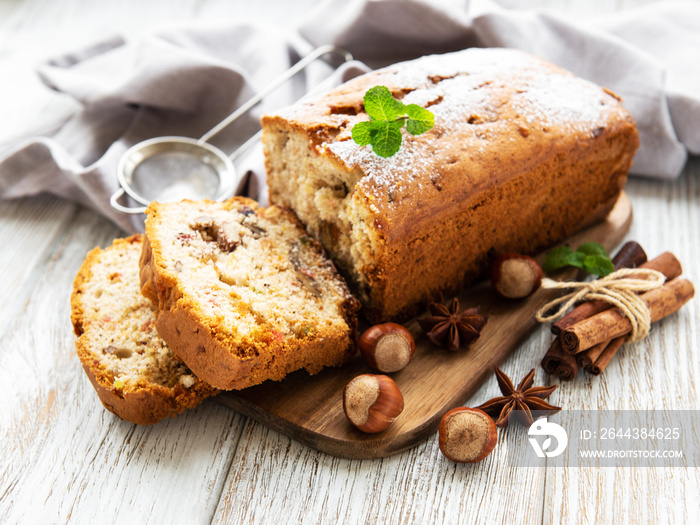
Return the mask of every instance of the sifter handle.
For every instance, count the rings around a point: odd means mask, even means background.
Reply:
[[[250,99],[222,121],[198,139],[198,143],[207,142],[213,137],[233,122],[268,95],[279,87],[297,73],[304,69],[314,61],[325,54],[334,53],[342,56],[345,62],[351,61],[353,58],[350,52],[338,46],[332,45],[325,45],[319,47],[304,57],[255,96]]]
[[[140,214],[145,212],[146,208],[145,206],[138,207],[132,208],[121,205],[118,201],[125,193],[124,188],[119,188],[116,192],[111,195],[110,200],[110,205],[116,210],[126,214]]]

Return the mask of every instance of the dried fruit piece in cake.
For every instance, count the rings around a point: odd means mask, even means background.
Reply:
[[[141,295],[139,287],[138,264],[143,236],[135,235],[125,239],[118,239],[107,249],[94,248],[87,256],[75,279],[71,301],[71,318],[77,338],[77,352],[84,369],[105,407],[123,419],[139,424],[151,424],[195,406],[218,391],[197,378],[179,358],[172,353],[157,333],[155,327],[155,310],[151,302]]]
[[[157,329],[167,343],[200,378],[221,389],[240,389],[269,380],[280,380],[292,371],[303,368],[314,374],[325,366],[342,364],[354,354],[357,303],[318,243],[307,236],[302,225],[290,210],[276,206],[260,208],[250,199],[234,198],[223,202],[201,201],[183,201],[179,203],[154,203],[147,209],[146,232],[147,238],[140,262],[142,293],[157,304]]]

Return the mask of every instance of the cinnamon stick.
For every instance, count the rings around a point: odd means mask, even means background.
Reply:
[[[594,375],[600,375],[611,361],[619,349],[623,344],[626,336],[620,336],[607,343],[604,350],[595,361],[594,363],[586,367],[586,371]]]
[[[602,301],[588,301],[579,305],[566,315],[551,325],[551,332],[556,335],[560,334],[562,330],[609,307],[609,304]],[[636,241],[629,241],[625,243],[612,260],[615,270],[623,268],[633,268],[647,262],[647,255],[643,248]]]
[[[610,340],[629,333],[632,328],[631,322],[616,308],[610,308],[578,323],[562,331],[560,338],[564,349],[575,354],[588,349],[601,342]],[[657,321],[677,311],[694,296],[694,288],[691,282],[685,279],[675,279],[658,288],[645,293],[640,296],[650,309],[652,323]]]
[[[576,307],[552,325],[551,330],[553,334],[558,335],[564,330],[585,319],[612,307],[611,304],[601,300],[595,300],[582,303]],[[655,270],[662,272],[668,281],[682,275],[682,267],[678,259],[671,252],[665,252],[654,259],[637,265],[633,264],[629,266],[616,266],[616,270],[621,268],[630,267],[636,267]]]
[[[558,337],[556,337],[541,362],[541,366],[548,374],[557,376],[561,379],[567,381],[573,380],[582,366],[580,360],[576,358],[569,352],[564,350]],[[647,261],[647,255],[639,243],[632,241],[628,241],[621,248],[612,260],[616,270],[622,268],[636,267]],[[566,327],[576,323],[576,319],[583,319],[598,312],[608,306],[604,304],[589,306],[600,301],[591,301],[579,306],[574,315],[565,321],[566,317],[554,324],[552,330],[557,336],[560,331],[560,324]],[[595,358],[584,362],[591,366]]]
[[[592,347],[585,351],[575,354],[576,361],[581,368],[588,369],[598,358],[604,351],[608,345],[609,341],[604,341]]]
[[[627,241],[612,259],[613,264],[616,270],[623,268],[631,268],[636,267],[644,263],[648,260],[647,254],[640,244],[635,241]]]
[[[579,366],[574,356],[569,352],[563,349],[558,336],[552,343],[549,349],[541,361],[541,365],[548,374],[558,376],[561,380],[572,381],[579,371]]]

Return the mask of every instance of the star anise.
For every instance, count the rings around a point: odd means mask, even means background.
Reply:
[[[477,308],[468,309],[460,313],[458,299],[454,298],[449,309],[439,303],[430,303],[428,307],[432,315],[418,320],[421,327],[426,333],[429,339],[438,346],[442,346],[454,351],[463,346],[467,346],[478,338],[483,327],[488,320],[488,316],[480,315]]]
[[[510,418],[515,410],[519,416],[518,421],[528,426],[533,424],[532,410],[553,413],[560,411],[561,407],[552,406],[544,400],[556,389],[557,385],[545,387],[533,387],[535,368],[527,374],[516,388],[506,374],[495,366],[496,377],[503,396],[494,398],[477,407],[485,412],[496,421],[496,426],[503,428],[507,427]]]

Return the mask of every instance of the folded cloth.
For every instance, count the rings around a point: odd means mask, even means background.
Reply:
[[[329,0],[316,7],[296,33],[256,26],[191,23],[127,42],[117,37],[73,54],[54,59],[38,67],[40,76],[47,85],[78,100],[82,106],[55,134],[33,139],[15,146],[0,162],[0,198],[12,198],[47,191],[92,207],[129,232],[142,229],[142,217],[125,215],[109,207],[109,197],[118,187],[116,165],[127,148],[144,139],[165,135],[199,137],[316,46],[331,43],[347,48],[360,61],[344,65],[334,76],[333,82],[342,82],[367,70],[363,63],[376,67],[426,54],[446,52],[473,46],[518,48],[543,57],[618,93],[638,123],[642,144],[631,173],[669,179],[680,174],[688,153],[700,154],[700,4],[668,2],[584,22],[542,11],[505,9],[490,0],[455,1],[421,0]],[[211,142],[229,153],[260,128],[257,121],[263,111],[294,102],[332,70],[330,66],[319,62],[275,93]],[[238,160],[237,170],[248,175],[237,191],[264,202],[266,198],[261,148],[256,148]]]
[[[85,205],[106,216],[127,232],[143,231],[143,216],[123,214],[109,206],[110,196],[118,189],[117,166],[121,157],[131,145],[150,138],[170,135],[199,138],[314,48],[293,34],[285,34],[277,28],[203,23],[190,23],[146,36],[133,42],[114,37],[74,53],[53,59],[39,66],[39,75],[47,85],[78,100],[82,106],[53,136],[34,138],[16,146],[0,162],[0,198],[10,198],[48,192]],[[368,70],[363,64],[348,62],[332,74],[333,66],[318,60],[210,141],[229,155],[260,129],[259,118],[264,110],[292,103],[326,79],[329,85],[341,83]],[[262,150],[260,144],[242,156],[236,164],[237,173],[244,175],[236,190],[264,203],[266,196]]]
[[[688,153],[700,154],[700,4],[696,2],[663,2],[586,21],[582,21],[544,11],[505,9],[491,0],[470,0],[464,8],[462,2],[428,2],[424,0],[337,0],[321,5],[300,28],[300,34],[313,44],[334,43],[350,50],[357,59],[375,67],[429,53],[442,53],[470,46],[516,48],[542,57],[580,76],[610,89],[622,97],[624,106],[632,113],[640,132],[641,146],[631,170],[633,174],[668,179],[676,178],[683,169]]]

